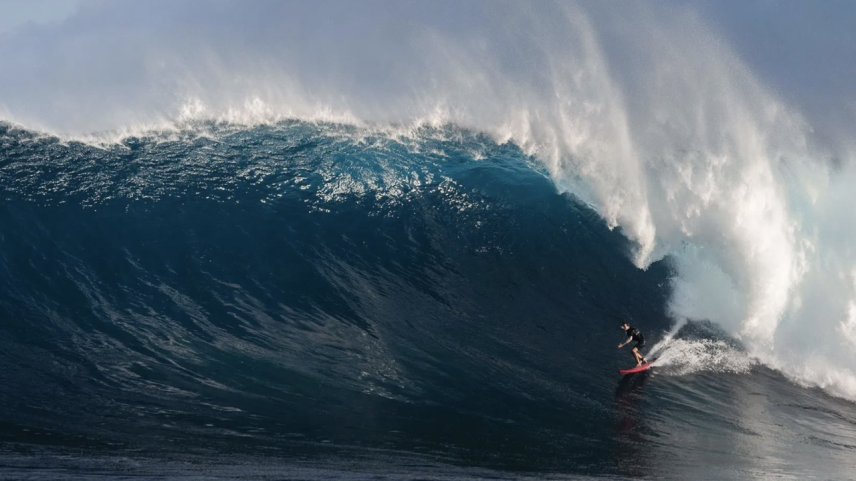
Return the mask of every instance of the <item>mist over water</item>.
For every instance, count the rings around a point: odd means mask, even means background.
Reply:
[[[63,24],[28,27],[0,37],[0,118],[16,128],[58,138],[61,145],[112,153],[119,149],[156,151],[158,145],[195,144],[227,140],[285,129],[284,139],[321,137],[368,148],[383,144],[382,176],[325,176],[319,196],[329,200],[359,192],[382,192],[387,201],[410,189],[442,185],[446,167],[414,163],[409,155],[447,155],[450,141],[469,159],[480,160],[507,146],[519,164],[548,177],[555,189],[596,212],[604,224],[631,241],[615,254],[641,270],[670,268],[662,341],[656,347],[666,371],[677,377],[706,371],[742,376],[761,365],[780,372],[801,387],[818,387],[837,397],[856,401],[856,251],[856,172],[848,123],[854,115],[852,91],[829,89],[829,96],[841,99],[835,112],[817,107],[831,102],[806,93],[812,85],[777,80],[775,68],[759,64],[758,56],[701,3],[430,2],[286,2],[158,2],[89,2]],[[115,198],[157,199],[192,192],[182,182],[154,168],[155,175],[97,195],[84,188],[87,207]],[[381,338],[360,347],[389,361],[362,369],[376,393],[392,398],[409,389]],[[46,182],[50,161],[38,173],[24,174],[10,191],[25,197],[34,191],[72,193],[63,175]],[[804,29],[792,4],[765,11],[757,1],[748,9],[775,24]],[[712,322],[723,334],[701,340],[679,334],[687,323]],[[122,164],[92,165],[94,187]],[[184,166],[190,177],[211,167],[202,155]],[[229,169],[199,178],[229,182]],[[276,149],[295,147],[274,134]],[[361,283],[355,277],[339,286],[346,291]],[[403,145],[412,150],[383,158]],[[516,171],[508,175],[510,185],[520,180]],[[324,132],[305,134],[312,124]]]

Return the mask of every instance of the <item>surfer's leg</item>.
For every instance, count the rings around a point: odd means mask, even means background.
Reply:
[[[639,351],[639,349],[644,348],[645,344],[644,340],[639,342],[633,347],[633,350],[637,358],[638,363],[641,359],[641,363],[647,363],[647,360],[643,357]]]
[[[638,351],[638,348],[634,347],[632,350],[633,353],[635,358],[636,358],[637,366],[639,366],[642,364],[641,357],[641,356]]]

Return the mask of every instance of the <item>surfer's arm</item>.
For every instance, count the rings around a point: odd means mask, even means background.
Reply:
[[[632,336],[630,337],[628,337],[627,341],[618,345],[619,349],[620,348],[629,343],[632,341]]]

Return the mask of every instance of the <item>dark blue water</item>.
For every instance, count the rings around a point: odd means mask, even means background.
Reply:
[[[455,128],[425,129],[405,136],[349,126],[288,122],[251,129],[212,125],[98,146],[45,137],[4,124],[0,129],[0,474],[7,477],[154,476],[252,478],[382,477],[400,479],[548,476],[691,479],[738,479],[792,476],[798,479],[851,479],[856,467],[856,409],[852,404],[788,383],[778,374],[756,365],[744,373],[721,370],[682,371],[668,367],[621,379],[616,370],[633,364],[618,326],[627,319],[656,343],[673,325],[666,312],[671,272],[667,260],[640,271],[627,259],[631,247],[618,230],[610,231],[597,214],[557,189],[536,163],[513,144],[500,145],[476,133]],[[678,339],[736,344],[711,324],[695,321],[678,333]]]

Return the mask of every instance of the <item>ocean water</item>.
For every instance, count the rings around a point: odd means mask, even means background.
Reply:
[[[854,404],[798,385],[751,359],[739,343],[710,321],[689,322],[676,332],[666,311],[675,270],[666,259],[641,270],[631,262],[632,244],[576,198],[559,192],[545,172],[513,143],[499,144],[482,135],[455,127],[421,128],[406,139],[344,125],[294,121],[252,128],[205,125],[177,134],[129,138],[108,148],[69,142],[6,125],[1,130],[0,184],[3,194],[0,278],[3,473],[7,476],[145,475],[359,479],[371,473],[389,478],[462,478],[566,475],[687,479],[726,478],[846,479],[855,468]],[[622,378],[616,371],[633,363],[618,324],[628,319],[656,343],[674,333],[652,372]]]
[[[393,2],[137,1],[80,2],[68,18],[0,32],[0,479],[856,479],[856,175],[850,78],[850,4],[752,1],[731,5],[702,2]],[[619,325],[625,321],[641,329],[649,342],[644,355],[660,359],[649,372],[623,378],[617,371],[634,363]]]

